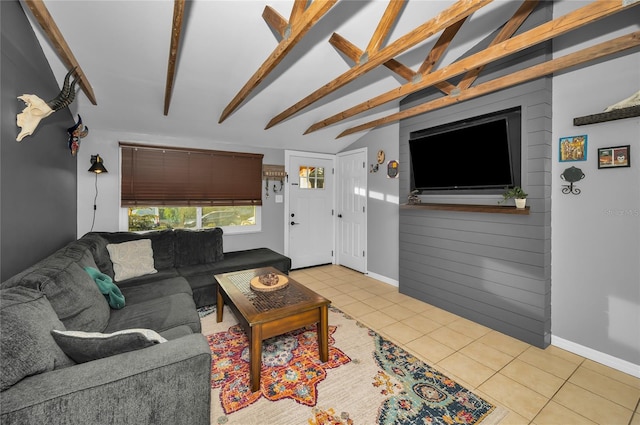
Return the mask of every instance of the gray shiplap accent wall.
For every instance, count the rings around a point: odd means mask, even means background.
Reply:
[[[406,203],[409,190],[409,136],[411,132],[492,112],[519,106],[522,110],[522,186],[529,195],[530,215],[521,215],[404,209],[400,205],[399,244],[399,287],[401,292],[539,347],[545,347],[550,344],[551,316],[551,233],[550,218],[552,141],[551,136],[551,78],[545,77],[482,97],[404,120],[400,124],[400,163],[405,164],[400,175],[400,204]],[[501,64],[489,78],[508,69],[530,66],[548,58],[549,46],[543,46]],[[423,196],[422,202],[465,203],[496,205],[501,195],[470,195]],[[424,93],[406,99],[401,106],[404,110],[439,95]],[[451,148],[451,160],[455,162],[455,148]]]

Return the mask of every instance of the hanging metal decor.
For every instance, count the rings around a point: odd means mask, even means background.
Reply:
[[[80,139],[86,137],[89,131],[89,128],[83,125],[81,116],[78,113],[78,122],[73,126],[67,129],[69,135],[68,144],[72,156],[75,157],[79,149],[80,145]]]
[[[581,193],[581,189],[574,187],[574,183],[583,179],[585,175],[582,170],[574,166],[573,166],[563,170],[565,171],[561,174],[561,178],[569,183],[569,185],[564,185],[562,189],[562,193],[567,194],[572,194],[577,195]]]

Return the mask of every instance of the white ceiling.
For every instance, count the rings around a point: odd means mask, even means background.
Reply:
[[[263,129],[271,118],[348,70],[353,64],[327,42],[331,34],[336,32],[364,51],[387,5],[387,1],[340,0],[307,34],[237,110],[221,124],[217,122],[224,108],[278,45],[279,40],[262,18],[262,12],[268,4],[287,19],[294,1],[196,0],[187,3],[170,107],[168,117],[163,114],[167,67],[173,14],[173,0],[120,1],[116,0],[44,0],[46,5],[94,90],[98,105],[93,105],[80,90],[71,108],[72,113],[81,115],[85,125],[93,129],[140,135],[139,140],[151,140],[153,135],[272,148],[337,153],[365,134],[360,133],[335,140],[336,136],[344,130],[398,110],[398,101],[308,135],[302,135],[309,126],[340,111],[401,85],[404,81],[382,66],[268,130]],[[520,1],[495,1],[473,15],[456,36],[438,67],[449,64],[509,19],[520,5]],[[454,1],[409,0],[387,42],[395,40],[452,5]],[[23,4],[57,80],[61,83],[67,70],[27,7]],[[416,71],[440,33],[395,59]]]

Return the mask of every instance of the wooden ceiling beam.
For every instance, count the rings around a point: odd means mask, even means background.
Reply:
[[[293,26],[302,15],[304,12],[307,6],[307,0],[295,0],[293,5],[289,19],[289,23]]]
[[[171,99],[178,53],[179,53],[180,41],[182,30],[185,4],[185,0],[174,0],[174,9],[171,33],[171,37],[169,55],[167,69],[167,73],[164,103],[164,115],[167,116],[169,110]]]
[[[512,37],[513,35],[538,5],[538,0],[525,0],[508,22],[503,27],[501,30],[488,46],[490,47],[500,43]],[[471,86],[485,67],[486,65],[475,68],[466,73],[458,84],[456,88],[463,90]]]
[[[344,54],[355,63],[358,63],[364,52],[337,33],[333,33],[329,41],[329,43]],[[382,64],[386,67],[403,78],[407,81],[411,81],[415,77],[416,73],[408,67],[393,59],[392,59]]]
[[[640,31],[638,31],[581,50],[525,69],[464,90],[457,96],[450,96],[428,102],[346,130],[339,134],[336,138],[340,138],[355,133],[415,116],[447,106],[482,96],[538,78],[558,72],[588,62],[640,46]]]
[[[426,22],[370,56],[367,61],[352,68],[287,109],[276,116],[267,124],[266,129],[279,123],[315,102],[375,68],[435,34],[486,5],[493,0],[458,0],[456,3]]]
[[[358,61],[361,62],[369,56],[379,51],[380,47],[388,37],[389,32],[396,21],[399,13],[404,7],[406,3],[406,0],[390,0],[385,11],[376,28],[364,53],[366,57]]]
[[[47,8],[42,0],[23,0],[45,33],[68,70],[75,68],[75,76],[79,86],[93,105],[97,105],[95,95],[86,75],[76,59],[72,51]]]
[[[435,66],[437,64],[464,23],[467,20],[468,16],[466,16],[446,28],[438,39],[429,53],[421,65],[418,71],[419,74],[428,74]]]
[[[606,0],[595,0],[595,1],[563,16],[547,22],[517,36],[485,49],[475,54],[426,75],[419,81],[415,81],[389,91],[336,114],[311,126],[307,132],[315,131],[391,101],[398,99],[441,82],[472,69],[502,58],[565,33],[621,11],[638,5],[640,2],[624,5],[620,2],[614,2]]]
[[[267,5],[264,9],[262,16],[265,21],[269,27],[280,35],[281,39],[288,37],[287,33],[291,31],[290,30],[289,22],[273,8]]]
[[[337,0],[314,0],[297,21],[292,24],[290,37],[282,40],[271,54],[224,109],[219,119],[219,123],[222,123],[249,95],[263,80],[282,60],[289,52],[304,36],[333,6]],[[297,2],[293,4],[296,7]]]

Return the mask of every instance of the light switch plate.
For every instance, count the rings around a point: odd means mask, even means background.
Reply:
[[[276,195],[275,198],[275,203],[283,203],[283,195]]]

